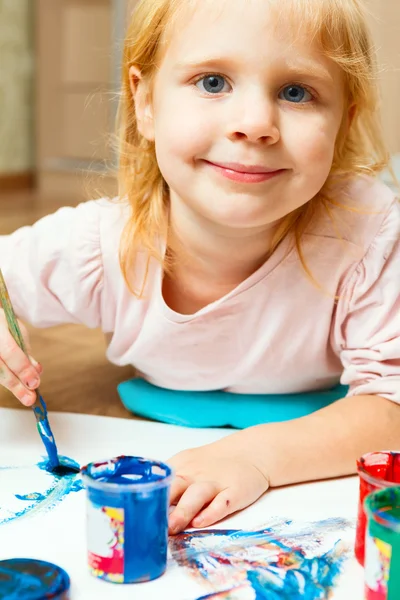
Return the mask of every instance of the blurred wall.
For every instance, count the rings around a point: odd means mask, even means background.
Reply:
[[[391,152],[400,154],[400,112],[399,108],[400,88],[400,0],[367,0],[366,3],[371,13],[371,26],[374,38],[380,70],[379,76],[381,85],[382,109],[382,119],[387,141]]]
[[[32,133],[33,109],[33,94],[32,87],[33,71],[32,0],[0,0],[0,173],[10,174],[30,172],[33,167],[33,137]]]
[[[32,86],[34,49],[33,42],[33,10],[38,4],[37,0],[0,0],[0,174],[10,174],[30,171],[34,166],[33,122],[34,118],[34,95]],[[371,20],[380,61],[383,66],[381,74],[383,105],[383,120],[390,148],[393,152],[400,153],[400,112],[399,108],[400,88],[400,0],[366,0],[373,16]],[[69,0],[64,4],[84,11],[85,1],[88,8],[97,4],[91,0]],[[46,121],[51,123],[51,115],[47,112]],[[93,139],[86,139],[87,146],[93,144]],[[126,0],[128,4],[134,4],[136,0]],[[79,126],[73,135],[80,135]],[[50,113],[57,112],[54,106]],[[36,122],[37,129],[41,123]],[[120,3],[125,0],[115,0]],[[82,132],[86,133],[83,127]]]

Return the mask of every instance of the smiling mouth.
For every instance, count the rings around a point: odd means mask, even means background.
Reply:
[[[212,168],[221,175],[231,180],[243,183],[261,183],[273,179],[287,171],[287,169],[273,169],[257,165],[245,165],[237,163],[216,163],[205,160],[204,163]]]

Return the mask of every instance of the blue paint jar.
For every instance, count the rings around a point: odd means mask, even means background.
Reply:
[[[88,563],[92,575],[115,583],[135,583],[148,581],[158,578],[165,572],[167,560],[169,493],[172,476],[171,468],[165,464],[139,457],[122,456],[108,460],[89,464],[81,469],[83,479],[87,492],[87,529]]]
[[[70,579],[67,573],[61,568],[56,565],[41,560],[17,558],[13,559],[0,561],[0,596],[2,600],[68,600],[69,596],[70,583]]]

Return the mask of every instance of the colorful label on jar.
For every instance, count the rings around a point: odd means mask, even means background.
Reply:
[[[87,510],[88,528],[88,561],[91,572],[94,576],[116,583],[124,583],[124,510],[120,508],[101,506],[88,502]]]
[[[366,544],[365,579],[366,587],[366,600],[388,600],[388,593],[389,577],[392,554],[392,546],[385,542],[368,534],[367,533]]]

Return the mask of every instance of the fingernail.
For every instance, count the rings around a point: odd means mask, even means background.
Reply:
[[[34,367],[41,373],[43,370],[43,369],[42,365],[38,362],[32,357],[30,357],[31,362]]]
[[[34,399],[32,395],[30,394],[26,394],[21,398],[21,402],[26,405],[28,406],[31,405]]]
[[[39,379],[35,378],[33,378],[27,382],[27,386],[31,389],[35,389],[38,385],[39,383]]]
[[[178,530],[179,529],[178,525],[174,522],[173,521],[169,523],[169,529],[170,533],[174,535]]]

